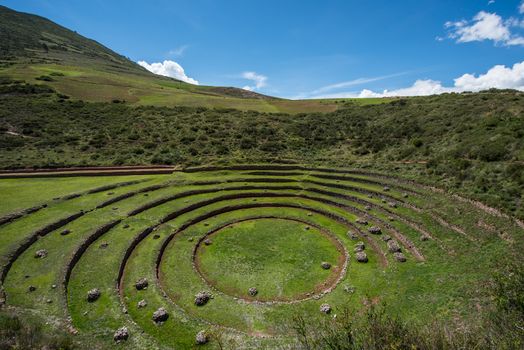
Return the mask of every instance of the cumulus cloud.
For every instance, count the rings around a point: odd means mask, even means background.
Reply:
[[[505,89],[514,89],[524,91],[524,61],[516,64],[511,67],[507,67],[503,65],[497,65],[488,70],[485,74],[481,74],[477,76],[473,74],[465,74],[455,79],[453,87],[445,87],[439,81],[429,80],[417,80],[411,87],[389,91],[385,89],[382,93],[378,93],[368,90],[361,91],[358,97],[380,97],[403,96],[422,96],[449,92],[480,91],[492,88]]]
[[[266,86],[267,84],[267,77],[258,73],[250,71],[242,73],[241,77],[244,79],[249,80],[253,82],[253,84],[244,86],[243,89],[250,91],[252,91],[257,90]]]
[[[523,0],[519,6],[519,13],[524,14],[524,2]]]
[[[139,61],[138,64],[151,72],[156,74],[174,78],[191,84],[198,85],[198,81],[194,79],[187,76],[184,70],[181,65],[174,61],[170,60],[164,60],[166,61],[148,64],[146,61]]]
[[[492,88],[505,89],[514,89],[524,91],[524,61],[513,65],[513,67],[507,67],[503,65],[497,65],[488,70],[485,74],[476,75],[474,74],[465,74],[455,79],[453,86],[446,87],[439,81],[427,79],[425,80],[418,80],[410,87],[393,90],[385,90],[381,92],[376,92],[366,89],[359,92],[350,92],[319,96],[314,96],[317,98],[333,98],[356,97],[362,98],[377,97],[417,96],[424,96],[449,92],[459,92],[470,91],[475,92]]]
[[[489,40],[493,41],[497,44],[501,44],[507,46],[524,45],[524,37],[511,33],[511,28],[515,23],[515,19],[504,20],[503,18],[495,13],[489,13],[482,10],[469,21],[464,20],[453,22],[449,21],[445,23],[445,27],[449,30],[448,37],[455,40],[459,43],[464,43],[476,41],[482,41]]]

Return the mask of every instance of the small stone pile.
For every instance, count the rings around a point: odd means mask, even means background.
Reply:
[[[138,308],[143,308],[147,306],[147,301],[143,299],[141,300],[137,303]]]
[[[379,227],[373,226],[368,229],[368,231],[369,233],[378,235],[382,233],[381,229]]]
[[[388,235],[384,235],[382,238],[383,241],[386,242],[390,241],[392,238]]]
[[[36,251],[35,256],[35,258],[43,258],[47,257],[48,251],[44,249],[39,249],[41,250]]]
[[[207,338],[209,338],[206,332],[202,330],[203,331],[198,332],[195,340],[197,345],[202,345],[207,343],[209,339]]]
[[[199,306],[203,306],[204,305],[210,300],[212,296],[211,293],[210,293],[206,291],[202,291],[195,295],[195,302],[194,300],[195,305]]]
[[[331,268],[331,264],[327,262],[322,262],[321,265],[322,268],[326,270],[330,269]]]
[[[357,261],[362,263],[366,263],[368,262],[368,258],[366,253],[363,251],[359,252],[358,251],[355,255],[355,257]]]
[[[354,250],[355,252],[356,253],[361,252],[365,250],[365,244],[362,242],[358,242],[355,246]]]
[[[395,252],[394,254],[394,258],[399,262],[406,262],[407,259],[406,258],[402,252]]]
[[[352,231],[350,229],[347,233],[348,237],[353,240],[354,240],[358,239],[357,235]]]
[[[100,298],[101,293],[99,289],[97,288],[92,288],[94,289],[89,290],[87,294],[87,301],[89,302],[93,302]]]
[[[258,293],[258,292],[257,288],[253,287],[251,287],[250,289],[249,287],[248,294],[253,297],[257,295]]]
[[[119,343],[127,340],[129,336],[129,332],[127,327],[124,326],[115,331],[114,336],[114,338],[113,336],[115,342]]]
[[[361,218],[357,218],[356,220],[356,224],[357,223],[361,225],[368,225],[368,222],[365,220]]]
[[[155,323],[162,323],[166,321],[169,317],[169,315],[166,309],[162,307],[161,307],[154,312],[152,318]]]
[[[211,245],[212,243],[213,242],[209,239],[205,239],[207,240],[204,240],[204,244],[207,245]]]
[[[395,240],[389,240],[387,243],[388,248],[389,252],[393,253],[400,252],[401,250],[400,246],[398,244]]]
[[[135,284],[136,289],[139,290],[143,290],[147,288],[148,286],[148,280],[145,278],[140,278]]]
[[[60,235],[65,236],[70,234],[72,232],[68,229],[64,229],[66,230],[61,231]]]
[[[331,311],[331,306],[329,304],[325,303],[320,306],[320,312],[327,314],[329,314]]]

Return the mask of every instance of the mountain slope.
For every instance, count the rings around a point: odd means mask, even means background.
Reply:
[[[267,112],[280,112],[293,113],[315,111],[324,112],[336,110],[340,104],[328,100],[320,101],[307,100],[295,101],[274,98],[238,88],[226,87],[196,86],[174,79],[153,74],[134,62],[91,39],[86,38],[43,17],[19,12],[0,5],[0,76],[36,83],[44,81],[61,93],[76,99],[101,102],[116,100],[142,105],[179,106],[177,105],[229,108]]]

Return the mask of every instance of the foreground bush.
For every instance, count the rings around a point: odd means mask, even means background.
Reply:
[[[71,337],[66,334],[54,334],[32,322],[21,318],[12,312],[0,310],[0,350],[15,349],[38,349],[61,350],[75,349],[76,348]]]
[[[323,318],[315,320],[309,320],[301,316],[296,316],[293,328],[300,344],[305,349],[347,349],[378,350],[389,349],[393,350],[410,349],[430,350],[481,349],[500,349],[515,350],[524,348],[524,271],[520,263],[514,263],[500,269],[498,273],[489,281],[487,291],[491,303],[473,320],[454,320],[453,322],[437,320],[427,323],[410,323],[392,315],[386,305],[371,306],[362,312],[353,312],[345,310],[334,318]]]

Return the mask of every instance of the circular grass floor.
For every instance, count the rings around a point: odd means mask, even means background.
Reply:
[[[204,243],[199,244],[195,260],[197,268],[207,282],[223,293],[245,299],[252,299],[261,301],[278,300],[291,300],[305,297],[323,290],[335,280],[344,260],[344,255],[337,243],[327,232],[298,221],[273,218],[261,218],[236,223],[214,232],[206,238],[212,242],[209,246]],[[259,293],[252,297],[248,292],[253,286]],[[330,269],[321,268],[322,261],[333,265]]]

